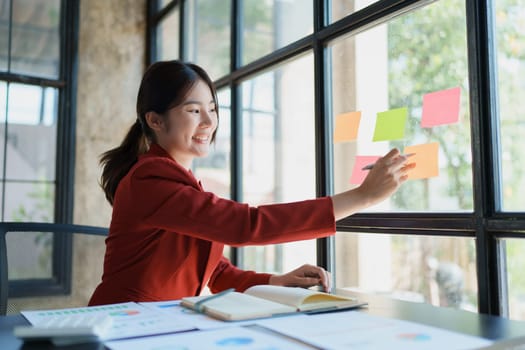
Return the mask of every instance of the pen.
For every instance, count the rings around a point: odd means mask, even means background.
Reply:
[[[371,170],[375,164],[376,163],[371,163],[373,164],[369,164],[363,167],[362,170]],[[407,154],[403,154],[399,156],[403,156],[406,157],[410,157],[416,154],[414,153],[409,153]]]
[[[194,310],[200,313],[202,313],[204,306],[205,303],[209,301],[217,298],[232,292],[236,290],[234,288],[230,288],[202,299],[194,304],[193,307]]]

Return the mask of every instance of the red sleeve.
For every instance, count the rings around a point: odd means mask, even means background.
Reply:
[[[158,161],[154,164],[148,163],[135,169],[129,188],[131,195],[129,199],[133,204],[136,215],[133,219],[142,225],[148,225],[155,228],[171,231],[205,240],[214,241],[229,245],[238,246],[252,244],[271,244],[326,237],[335,233],[335,223],[332,200],[328,197],[285,204],[264,205],[255,207],[218,197],[211,193],[202,191],[189,183],[184,183],[185,179],[181,179],[180,170],[176,169],[167,161]]]
[[[216,293],[229,288],[235,288],[236,291],[243,292],[251,286],[263,284],[268,284],[271,274],[263,273],[257,273],[253,271],[248,271],[242,270],[234,266],[229,260],[224,257],[222,257],[217,267],[213,273],[208,284],[211,292]]]

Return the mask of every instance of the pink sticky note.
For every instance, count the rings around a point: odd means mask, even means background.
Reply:
[[[423,106],[421,123],[421,127],[426,128],[439,125],[450,124],[458,122],[459,118],[460,102],[460,95],[461,91],[460,87],[457,87],[449,89],[443,90],[426,94],[423,97]]]
[[[367,165],[375,163],[382,156],[356,156],[351,178],[350,181],[351,184],[361,184],[364,180],[368,174],[369,170],[363,170],[361,169]]]

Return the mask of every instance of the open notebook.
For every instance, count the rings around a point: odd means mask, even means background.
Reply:
[[[230,321],[269,317],[297,312],[323,312],[332,310],[356,308],[367,304],[354,299],[301,288],[286,287],[267,285],[258,285],[247,289],[244,293],[232,292],[217,297],[203,296],[182,298],[181,305],[192,309],[196,309],[215,318]]]

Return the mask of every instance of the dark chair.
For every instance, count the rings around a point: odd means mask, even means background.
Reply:
[[[28,232],[40,232],[66,234],[82,234],[102,236],[107,236],[108,232],[107,228],[91,226],[68,224],[45,223],[11,222],[0,223],[0,315],[6,315],[7,311],[7,305],[9,290],[9,284],[6,235],[9,233],[16,232],[21,234]]]

